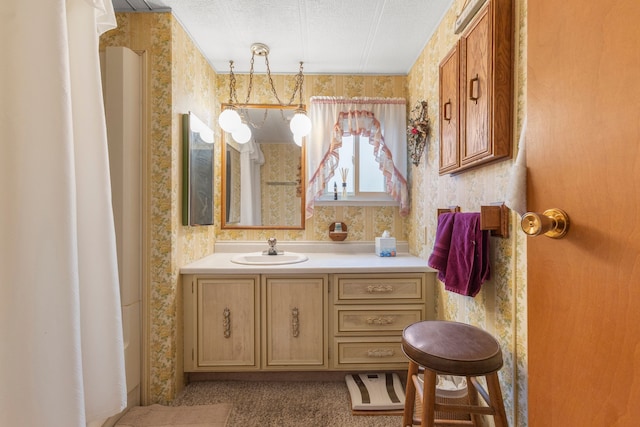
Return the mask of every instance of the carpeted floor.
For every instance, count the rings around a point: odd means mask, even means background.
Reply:
[[[318,382],[292,381],[294,382],[230,380],[226,381],[199,381],[189,384],[173,403],[173,406],[186,406],[222,403],[231,403],[233,407],[227,423],[227,427],[249,427],[254,426],[291,427],[295,426],[316,427],[399,427],[402,423],[402,416],[378,415],[370,416],[352,415],[348,390],[345,383],[336,381]]]

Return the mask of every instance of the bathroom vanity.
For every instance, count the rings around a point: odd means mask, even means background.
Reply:
[[[395,257],[377,257],[367,245],[313,245],[315,252],[302,248],[308,260],[291,264],[237,264],[230,261],[239,254],[232,252],[218,252],[181,268],[184,306],[184,372],[303,371],[348,370],[352,371],[406,369],[407,361],[400,347],[402,329],[411,323],[433,317],[433,291],[435,271],[426,266],[426,261],[402,252]]]

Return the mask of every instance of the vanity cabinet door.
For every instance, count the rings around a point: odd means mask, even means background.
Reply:
[[[206,278],[198,278],[194,276],[189,282],[184,282],[185,330],[185,371],[230,370],[252,370],[259,369],[259,322],[260,317],[259,276],[242,276]]]
[[[327,318],[328,302],[327,275],[310,276],[306,274],[304,278],[285,276],[263,276],[264,303],[263,324],[263,360],[264,368],[273,369],[319,369],[328,367],[327,342],[328,322]]]

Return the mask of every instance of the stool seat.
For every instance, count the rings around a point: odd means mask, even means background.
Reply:
[[[503,364],[502,354],[499,343],[492,335],[477,327],[457,322],[443,321],[423,321],[407,326],[403,332],[402,347],[405,354],[419,365],[426,367],[438,373],[466,376],[479,376],[499,370]]]

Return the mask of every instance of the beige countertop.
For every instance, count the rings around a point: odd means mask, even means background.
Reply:
[[[266,243],[258,242],[235,243],[219,242],[216,246],[216,252],[203,258],[184,266],[180,270],[181,274],[315,274],[338,273],[371,273],[436,272],[427,266],[426,260],[409,254],[406,250],[406,242],[398,242],[398,254],[394,257],[380,257],[375,254],[373,243],[353,243],[349,244],[341,243],[307,242],[278,243],[278,250],[303,254],[309,257],[307,261],[291,264],[267,265],[254,265],[236,264],[230,260],[238,254],[255,252],[268,249]]]

